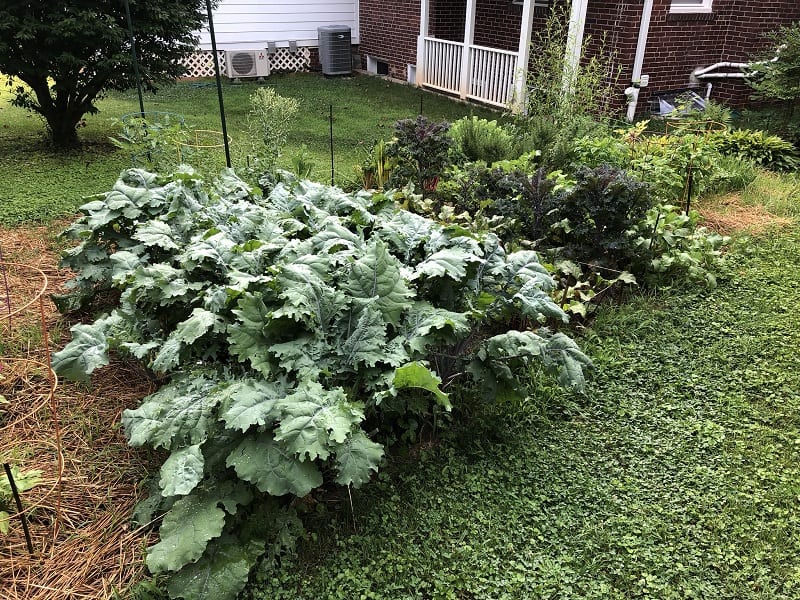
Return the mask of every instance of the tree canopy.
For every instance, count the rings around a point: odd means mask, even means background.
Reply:
[[[100,0],[28,1],[0,0],[0,72],[13,78],[8,81],[14,88],[13,103],[39,113],[46,122],[53,144],[63,147],[78,144],[77,127],[85,114],[97,113],[95,102],[107,90],[121,90],[136,86],[124,0]],[[145,88],[151,91],[158,84],[179,77],[184,71],[178,60],[196,48],[197,33],[205,21],[205,2],[201,0],[129,0],[141,80]]]

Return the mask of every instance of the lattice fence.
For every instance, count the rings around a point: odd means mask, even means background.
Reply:
[[[309,71],[311,62],[310,48],[302,47],[293,52],[288,48],[277,48],[274,53],[269,55],[271,71]],[[193,53],[181,63],[187,68],[186,78],[215,77],[213,57],[211,51],[201,51]],[[227,72],[224,51],[218,51],[221,75],[226,76]]]
[[[187,69],[186,77],[196,78],[205,77],[214,77],[215,75],[213,56],[210,51],[200,51],[192,54],[181,62]],[[224,51],[218,51],[218,53],[221,75],[227,75],[225,60],[225,55]]]
[[[271,71],[309,71],[311,60],[310,48],[302,47],[293,52],[288,48],[277,48],[274,53],[269,55]]]

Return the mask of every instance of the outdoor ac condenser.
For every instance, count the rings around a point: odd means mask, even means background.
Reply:
[[[234,50],[225,52],[227,73],[229,77],[235,79],[247,77],[267,77],[270,73],[270,63],[268,54],[265,49],[260,49],[256,50]]]
[[[352,73],[351,42],[351,32],[350,27],[341,25],[332,25],[318,27],[318,37],[320,61],[324,75],[345,75]]]

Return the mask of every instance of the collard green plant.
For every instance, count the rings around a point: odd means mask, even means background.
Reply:
[[[685,281],[702,284],[712,288],[716,286],[716,273],[722,265],[724,247],[730,242],[729,238],[699,226],[700,214],[692,210],[688,215],[675,205],[659,205],[648,210],[646,217],[633,228],[630,235],[636,239],[633,243],[639,258],[636,267],[644,282],[650,285]]]
[[[182,117],[165,113],[152,113],[143,117],[137,114],[122,119],[120,123],[122,131],[117,138],[110,138],[111,142],[130,156],[132,166],[144,168],[153,171],[167,172],[173,170],[178,166],[180,154],[179,145],[186,143],[189,139],[186,125]]]
[[[174,598],[226,600],[243,588],[253,564],[265,554],[269,557],[290,546],[300,525],[287,499],[306,496],[323,485],[361,486],[381,467],[393,417],[451,410],[451,399],[443,388],[469,382],[488,398],[525,395],[526,368],[537,363],[557,375],[562,384],[580,391],[589,362],[570,338],[540,325],[548,319],[563,321],[567,317],[550,298],[553,280],[532,251],[506,252],[496,236],[443,225],[395,207],[390,196],[369,193],[345,194],[335,188],[306,182],[279,183],[266,200],[254,196],[231,171],[210,192],[189,172],[168,178],[129,169],[110,192],[81,208],[84,214],[66,233],[81,242],[64,259],[78,273],[64,306],[82,306],[88,295],[111,287],[118,300],[111,310],[90,324],[74,325],[71,342],[53,357],[54,367],[60,375],[83,381],[107,362],[109,349],[135,357],[169,381],[122,418],[131,445],[162,448],[170,453],[161,468],[156,489],[137,515],[144,522],[165,511],[158,543],[148,549],[147,564],[151,572],[167,574],[169,594]],[[536,327],[525,331],[506,331],[497,325],[524,318]]]

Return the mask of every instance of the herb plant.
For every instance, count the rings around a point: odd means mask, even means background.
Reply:
[[[74,325],[71,342],[53,357],[54,368],[63,376],[86,381],[93,370],[108,363],[109,349],[139,359],[168,382],[134,409],[123,412],[123,424],[131,445],[162,448],[169,452],[150,498],[136,512],[143,523],[164,512],[159,542],[148,549],[147,564],[151,572],[167,574],[167,589],[173,598],[225,600],[237,596],[258,558],[272,558],[292,544],[300,526],[289,499],[307,496],[323,485],[361,486],[379,469],[396,427],[407,417],[451,410],[451,398],[442,390],[468,383],[486,398],[526,396],[527,369],[540,363],[570,389],[581,390],[589,361],[567,335],[549,332],[542,322],[568,318],[549,296],[554,282],[533,251],[506,252],[496,236],[440,224],[396,207],[389,194],[347,193],[311,182],[280,182],[265,200],[254,195],[231,171],[209,192],[191,172],[164,178],[137,169],[124,172],[112,191],[81,208],[84,213],[66,232],[81,244],[65,255],[65,264],[79,272],[61,306],[83,306],[91,294],[101,291],[114,300],[113,308],[90,324]],[[508,322],[528,322],[533,329],[508,331]]]

